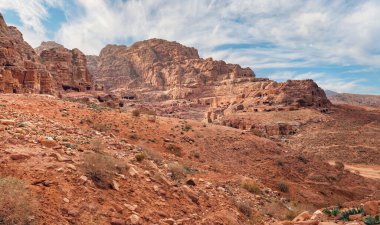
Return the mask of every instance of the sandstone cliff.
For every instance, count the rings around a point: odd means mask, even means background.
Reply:
[[[28,43],[24,41],[21,33],[14,27],[8,27],[4,20],[3,16],[0,13],[0,93],[40,93],[53,94],[55,85],[53,78],[43,65],[39,63],[38,57],[32,47]]]
[[[101,51],[98,64],[97,77],[97,81],[103,84],[108,90],[123,92],[134,92],[138,95],[142,95],[146,99],[158,99],[162,100],[186,98],[190,96],[207,95],[213,95],[213,87],[222,83],[229,82],[238,82],[242,79],[251,80],[256,76],[250,68],[242,68],[238,65],[228,64],[222,61],[215,61],[211,59],[200,59],[197,49],[187,47],[175,42],[170,42],[158,39],[152,39],[146,41],[138,42],[129,47],[125,46],[108,45]],[[144,95],[147,91],[151,93]]]
[[[46,65],[48,71],[51,73],[60,89],[68,90],[81,91],[90,90],[92,87],[92,78],[87,67],[87,61],[86,57],[79,49],[75,49],[71,50],[65,48],[61,45],[54,42],[43,42],[40,47],[36,48],[36,50],[39,54],[42,63]]]
[[[184,46],[178,43],[157,39],[138,42],[129,47],[125,46],[111,45],[106,46],[101,52],[99,58],[91,57],[91,67],[96,75],[95,79],[111,91],[121,95],[128,99],[135,98],[146,101],[185,100],[201,105],[210,106],[208,117],[216,119],[219,115],[231,114],[237,111],[263,111],[292,110],[302,107],[324,108],[330,104],[324,92],[312,80],[298,81],[289,81],[280,83],[264,78],[256,78],[255,73],[249,68],[244,68],[234,64],[228,64],[223,61],[216,61],[210,58],[206,59],[200,58],[196,49]]]

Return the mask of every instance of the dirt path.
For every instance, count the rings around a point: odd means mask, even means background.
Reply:
[[[380,180],[380,166],[378,165],[373,165],[355,164],[345,164],[345,169],[350,171],[354,173],[357,173],[364,177]],[[334,165],[334,161],[329,161],[329,163],[330,165]]]

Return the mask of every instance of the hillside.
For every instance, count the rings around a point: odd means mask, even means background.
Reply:
[[[271,225],[313,225],[362,224],[366,221],[380,214],[380,157],[378,153],[380,146],[380,110],[362,106],[333,104],[327,99],[342,95],[324,91],[312,80],[292,80],[278,82],[265,78],[257,78],[252,69],[208,58],[202,59],[195,48],[160,39],[153,39],[137,42],[130,46],[110,44],[104,47],[99,56],[86,56],[78,49],[68,49],[54,42],[44,42],[35,50],[23,40],[22,34],[14,27],[8,27],[0,16],[0,224],[8,225],[53,224],[89,224],[134,225],[149,224],[172,225],[186,224]]]
[[[363,95],[355,94],[343,93],[339,93],[337,94],[329,97],[330,101],[331,101],[336,104],[341,104],[358,105],[371,107],[380,108],[380,96],[376,95]]]

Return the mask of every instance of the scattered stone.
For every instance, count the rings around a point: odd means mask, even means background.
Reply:
[[[292,220],[294,222],[305,221],[311,218],[311,216],[310,212],[306,211],[303,212],[296,217]]]
[[[52,148],[56,146],[57,144],[55,140],[53,138],[49,137],[40,137],[39,139],[38,137],[38,142],[42,144],[44,146],[48,148]]]
[[[63,200],[65,203],[69,203],[71,201],[67,198],[65,198]]]
[[[173,225],[177,222],[172,218],[168,218],[160,220],[165,224],[172,225]]]
[[[86,183],[88,179],[85,175],[83,175],[80,177],[80,181],[81,180],[84,182],[82,183]]]
[[[30,157],[29,155],[21,154],[14,154],[10,156],[11,159],[16,161],[18,160],[22,160],[29,159]]]
[[[221,192],[225,192],[226,191],[225,188],[219,186],[218,188],[217,186],[217,190]]]
[[[193,179],[190,179],[186,181],[186,184],[192,186],[196,186],[196,184]]]
[[[318,210],[314,212],[310,219],[313,220],[323,221],[327,221],[328,217],[327,215],[320,210]]]
[[[66,165],[67,167],[68,168],[75,171],[77,170],[76,166],[72,164],[68,164]]]
[[[125,225],[126,223],[124,220],[120,219],[111,219],[113,220],[109,223],[112,225]]]
[[[62,156],[58,153],[52,153],[51,156],[55,158],[56,158],[57,161],[62,162],[69,162],[73,160],[70,159]]]
[[[130,216],[129,219],[131,223],[131,224],[136,225],[140,223],[140,217],[138,215],[134,214]]]
[[[0,119],[0,124],[8,126],[9,125],[14,125],[17,123],[13,120],[4,119]]]
[[[125,203],[124,206],[131,211],[135,211],[136,210],[138,206],[136,205],[132,205]]]
[[[112,183],[112,188],[117,191],[119,191],[120,187],[119,189],[120,186],[117,181],[113,180]]]
[[[196,193],[192,190],[191,189],[190,187],[183,185],[182,188],[191,200],[193,202],[197,204],[199,204],[199,199]]]
[[[129,169],[129,175],[133,177],[134,177],[139,174],[138,173],[138,172],[135,168],[131,167]]]

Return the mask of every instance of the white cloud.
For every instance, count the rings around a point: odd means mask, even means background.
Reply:
[[[59,31],[55,33],[54,40],[70,48],[79,48],[87,54],[97,54],[106,44],[132,42],[152,38],[160,38],[177,41],[186,45],[198,48],[201,56],[224,60],[258,69],[274,68],[295,71],[299,68],[317,67],[321,65],[331,65],[340,66],[359,65],[363,67],[376,70],[380,68],[380,46],[378,42],[380,35],[380,0],[364,0],[360,1],[348,0],[190,0],[183,1],[173,0],[37,0],[30,1],[18,0],[0,0],[0,10],[15,10],[20,16],[23,24],[21,30],[26,38],[35,48],[42,40],[46,40],[46,31],[43,22],[49,15],[47,6],[61,7],[68,19],[60,25]],[[306,73],[295,77],[313,78],[326,88],[330,88],[329,82],[341,91],[358,89],[358,80],[334,79],[327,75]],[[222,49],[217,47],[223,45],[244,43],[257,47]]]
[[[372,54],[374,50],[379,50],[376,43],[380,34],[380,25],[377,21],[380,14],[380,1],[371,0],[356,2],[345,0],[328,1],[324,0],[313,1],[299,0],[288,1],[282,0],[242,0],[238,1],[234,0],[189,0],[185,1],[169,0],[132,0],[126,1],[116,0],[112,1],[98,0],[78,0],[76,6],[83,9],[83,14],[72,16],[56,35],[56,40],[71,48],[79,47],[88,53],[98,53],[102,47],[109,43],[122,42],[128,40],[136,41],[155,37],[173,40],[198,48],[202,56],[206,57],[210,55],[219,59],[225,59],[248,66],[253,64],[258,68],[262,68],[274,66],[281,67],[293,67],[323,64],[330,64],[347,65],[356,64],[374,66],[380,65],[380,55]],[[269,43],[275,48],[254,49],[213,50],[216,46],[232,43],[243,43],[256,44]],[[294,61],[289,61],[286,56],[291,56]]]
[[[23,34],[25,38],[28,42],[34,46],[40,44],[42,40],[46,40],[46,30],[42,22],[43,20],[48,18],[49,13],[46,7],[49,6],[54,6],[58,7],[63,5],[63,2],[60,0],[35,0],[31,1],[19,0],[0,0],[0,11],[10,10],[15,11],[19,16],[23,27],[18,27]]]
[[[23,26],[21,30],[26,33],[24,37],[34,45],[38,38],[46,38],[46,32],[42,22],[48,15],[47,6],[59,6],[64,10],[68,20],[61,25],[61,29],[55,34],[55,40],[70,48],[79,47],[86,53],[97,54],[106,44],[118,42],[135,41],[156,37],[172,40],[198,48],[202,56],[224,57],[218,59],[227,59],[246,66],[255,65],[259,68],[275,66],[280,67],[293,67],[324,64],[334,64],[343,65],[358,64],[378,67],[380,63],[380,55],[375,53],[380,52],[380,47],[377,43],[380,35],[380,23],[378,23],[380,12],[380,2],[375,0],[352,1],[346,0],[319,0],[315,1],[305,0],[190,0],[183,1],[171,0],[77,0],[70,1],[58,0],[35,0],[31,1],[15,0],[1,0],[0,5],[0,10],[13,9],[20,15]],[[217,51],[213,49],[217,46],[232,43],[242,43],[257,44],[268,43],[274,46],[273,48],[259,49],[233,49],[233,51],[223,50]],[[286,56],[291,56],[293,61],[287,60]]]

